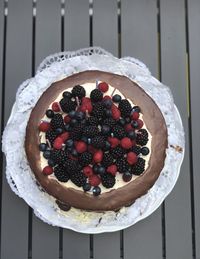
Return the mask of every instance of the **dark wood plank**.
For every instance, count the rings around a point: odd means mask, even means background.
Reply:
[[[118,56],[118,38],[117,17],[117,1],[115,0],[105,1],[107,0],[96,0],[98,1],[94,1],[93,8],[93,45],[95,46],[99,46],[105,49],[115,55]]]
[[[60,1],[54,1],[42,0],[37,2],[36,28],[36,39],[35,50],[36,68],[42,60],[47,56],[54,53],[59,52],[61,47],[61,10]],[[59,254],[59,229],[56,227],[52,227],[38,219],[35,215],[33,215],[32,230],[32,258],[38,259],[43,258],[53,259],[58,258]]]
[[[100,46],[118,57],[118,39],[117,16],[117,1],[113,0],[108,1],[104,0],[95,0],[93,6],[93,46]],[[117,232],[94,235],[94,259],[105,258],[120,258],[120,231]]]
[[[15,97],[17,89],[20,83],[31,75],[31,46],[32,14],[32,5],[31,1],[21,0],[17,1],[11,0],[9,2],[9,12],[7,28],[6,66],[5,85],[5,122],[8,119]],[[1,237],[1,258],[8,258],[25,259],[28,255],[28,207],[23,200],[19,199],[11,190],[6,181],[4,173],[3,177],[2,198],[2,217],[1,224],[2,228]]]
[[[148,66],[153,75],[158,77],[158,59],[157,16],[157,8],[155,0],[134,0],[136,1],[126,0],[122,2],[122,56],[132,56],[138,58]],[[131,259],[135,254],[137,259],[149,259],[162,258],[162,239],[161,216],[161,208],[160,208],[149,217],[124,231],[124,258]]]
[[[2,105],[2,90],[3,84],[2,80],[3,68],[3,45],[4,37],[3,39],[4,33],[4,2],[2,1],[0,1],[0,80],[1,84],[0,91],[0,97],[1,103]],[[2,106],[1,104],[0,107],[0,124],[2,121]]]
[[[64,43],[64,47],[66,51],[72,50],[76,50],[85,47],[89,47],[89,2],[86,0],[81,0],[75,1],[71,0],[67,0],[65,3],[64,29],[64,37],[65,41]],[[88,259],[90,256],[90,248],[89,235],[77,233],[67,229],[63,229],[63,259],[69,259],[73,258],[82,259]]]
[[[87,0],[67,0],[65,3],[65,36],[64,34],[65,42],[65,49],[68,50],[75,50],[89,46],[89,1]]]
[[[200,75],[198,72],[200,65],[200,54],[199,50],[200,42],[200,35],[197,29],[200,24],[200,2],[197,0],[188,0],[188,14],[189,36],[189,49],[190,81],[191,103],[192,123],[192,127],[193,161],[194,185],[194,190],[195,200],[194,198],[195,206],[195,223],[196,245],[196,258],[200,258],[200,226],[199,221],[200,217],[199,188],[200,179],[199,168],[200,141],[199,136],[200,127],[199,120],[199,103],[200,89],[199,85],[200,79]]]
[[[192,258],[191,222],[190,193],[190,178],[189,158],[188,135],[187,99],[186,65],[186,46],[185,23],[185,11],[184,0],[171,1],[162,0],[160,1],[161,33],[161,39],[162,81],[171,87],[176,104],[181,114],[184,126],[186,139],[186,152],[179,179],[173,191],[166,200],[165,205],[166,237],[166,250],[167,258],[180,258],[184,259]]]

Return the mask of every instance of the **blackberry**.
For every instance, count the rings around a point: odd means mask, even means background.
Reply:
[[[112,149],[111,148],[111,153],[114,159],[115,158],[119,158],[124,156],[125,152],[125,151],[122,147],[118,146],[116,147]]]
[[[123,158],[118,158],[120,159],[116,160],[116,165],[119,172],[119,173],[123,173],[129,170],[129,165],[127,161]]]
[[[71,100],[72,99],[66,98],[62,98],[60,102],[60,105],[63,112],[68,113],[71,111],[76,109],[76,102]]]
[[[67,159],[69,159],[69,155],[67,151],[61,150],[52,150],[50,158],[57,164],[63,165],[64,164],[65,164]]]
[[[91,143],[95,148],[102,149],[105,145],[105,138],[102,136],[96,136],[91,139]]]
[[[130,115],[132,107],[131,106],[131,105],[128,100],[124,99],[122,100],[121,100],[118,107],[121,113],[121,116],[124,117],[128,117]]]
[[[93,126],[94,125],[98,125],[98,121],[99,121],[97,117],[91,116],[87,119],[86,123],[87,121],[87,124]]]
[[[77,97],[80,99],[83,99],[81,98],[85,97],[86,93],[85,89],[80,85],[77,85],[73,87],[72,92],[72,96]]]
[[[104,153],[102,162],[101,162],[104,167],[107,167],[113,164],[114,160],[111,154],[109,153]]]
[[[105,118],[107,119],[103,120],[102,124],[107,125],[111,128],[115,126],[116,125],[116,121],[112,118]]]
[[[136,138],[136,143],[142,146],[146,145],[148,141],[148,133],[146,129],[141,129],[139,130],[138,130]]]
[[[83,127],[84,128],[82,124],[78,124],[74,126],[72,131],[70,133],[70,138],[73,140],[80,140],[82,136],[83,131]]]
[[[113,126],[112,132],[116,138],[117,137],[119,139],[121,139],[126,136],[126,132],[125,132],[124,128],[118,125],[117,124],[114,128]]]
[[[92,154],[88,152],[85,152],[81,154],[79,158],[79,162],[81,166],[85,166],[89,165],[92,161]]]
[[[61,166],[56,166],[54,169],[54,174],[57,179],[61,182],[67,182],[69,179],[70,178],[68,173],[67,173],[65,168]]]
[[[135,175],[139,175],[144,172],[145,166],[145,161],[144,159],[139,157],[137,162],[133,167],[132,165],[131,173]]]
[[[57,136],[56,132],[52,130],[48,130],[45,135],[45,137],[50,143],[52,147],[54,141]]]
[[[83,131],[83,135],[89,137],[93,137],[99,135],[99,128],[96,126],[88,126],[84,128]]]
[[[90,96],[91,100],[94,102],[98,102],[102,100],[103,98],[103,94],[99,89],[95,89],[91,91]]]
[[[103,117],[104,113],[104,108],[102,103],[100,101],[99,103],[95,103],[93,106],[92,115],[97,118],[100,119]]]
[[[56,114],[55,114],[50,123],[53,130],[57,130],[55,129],[60,128],[63,129],[64,128],[64,124],[62,115],[58,113]]]
[[[77,186],[79,187],[83,187],[86,183],[87,177],[80,171],[76,171],[76,172],[70,175],[70,178],[73,183]]]
[[[67,159],[63,165],[66,169],[67,171],[70,175],[70,176],[75,173],[80,171],[81,169],[81,167],[79,163],[77,162],[79,161],[68,159]]]
[[[136,145],[132,147],[131,150],[132,151],[137,155],[139,155],[141,153],[141,149],[140,146]]]
[[[114,176],[110,174],[107,173],[101,176],[102,184],[105,188],[112,188],[115,184],[116,180]]]

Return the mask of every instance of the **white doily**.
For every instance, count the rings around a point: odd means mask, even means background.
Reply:
[[[40,65],[34,78],[25,81],[19,88],[16,95],[16,101],[3,135],[3,152],[5,153],[7,162],[6,171],[6,176],[9,184],[13,191],[27,202],[33,209],[35,214],[41,219],[49,224],[85,233],[94,233],[107,232],[119,230],[127,227],[146,217],[159,207],[162,202],[171,191],[177,180],[184,154],[184,133],[180,116],[178,111],[174,104],[170,90],[153,77],[146,66],[140,61],[130,57],[118,59],[101,48],[95,47],[71,52],[63,52],[47,57]],[[70,211],[66,212],[60,210],[55,202],[55,199],[42,190],[36,183],[34,175],[31,171],[26,158],[24,148],[25,129],[32,109],[35,105],[42,93],[54,82],[68,76],[86,70],[97,70],[106,71],[126,76],[138,83],[157,103],[165,118],[168,129],[168,141],[169,145],[164,167],[157,181],[147,194],[137,199],[134,204],[117,212],[106,212],[102,213],[88,212],[72,208]],[[183,152],[180,152],[180,146]]]

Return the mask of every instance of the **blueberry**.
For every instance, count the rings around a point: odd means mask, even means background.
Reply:
[[[136,129],[137,127],[138,129],[138,125],[139,126],[137,121],[132,121],[131,123],[132,127]]]
[[[118,123],[122,126],[124,126],[126,123],[125,119],[121,118],[122,119],[119,119]]]
[[[74,149],[73,149],[71,153],[73,155],[71,156],[77,157],[78,155],[77,151]]]
[[[111,145],[110,144],[108,141],[106,141],[104,147],[103,146],[103,151],[107,151],[110,150]]]
[[[43,143],[40,143],[39,146],[39,150],[43,152],[46,151],[47,147],[47,144]]]
[[[49,108],[46,112],[46,116],[49,118],[53,118],[54,114],[54,112],[50,109]]]
[[[133,140],[136,138],[136,133],[134,131],[130,131],[127,133],[127,137],[128,137]]]
[[[74,126],[79,122],[77,120],[73,118],[70,122],[70,125]]]
[[[96,163],[95,165],[94,163],[93,168],[94,173],[98,174],[98,171],[99,167]]]
[[[73,145],[74,144],[72,139],[68,139],[65,144],[66,144],[67,147],[72,147]]]
[[[139,106],[135,106],[132,108],[132,112],[133,111],[140,113],[141,111],[140,107]]]
[[[130,123],[131,120],[128,116],[126,119],[125,117],[125,122],[128,123]]]
[[[66,131],[70,132],[72,130],[69,124],[66,124],[64,127]]]
[[[88,143],[88,138],[86,136],[82,136],[81,139],[83,141],[86,143]]]
[[[121,100],[121,96],[117,94],[115,94],[112,98],[113,101],[117,103],[119,103]]]
[[[57,135],[58,133],[58,135],[62,133],[63,133],[63,129],[62,128],[57,128],[55,131]]]
[[[74,118],[76,114],[76,111],[73,110],[68,113],[68,114],[70,118]]]
[[[46,150],[43,154],[43,157],[47,159],[49,159],[51,155],[51,151],[50,150]]]
[[[108,117],[108,118],[112,116],[112,114],[111,110],[106,109],[104,112],[106,117]]]
[[[80,121],[84,119],[85,115],[83,112],[79,111],[77,111],[75,115],[75,118]]]
[[[72,153],[73,149],[73,147],[67,147],[67,151],[71,153]]]
[[[91,189],[91,185],[89,183],[85,183],[83,186],[83,190],[86,192],[90,190]]]
[[[93,191],[93,195],[96,196],[100,195],[101,191],[101,188],[99,186],[95,186],[92,191]]]
[[[48,165],[52,167],[53,167],[57,164],[51,159],[48,159]]]
[[[147,147],[142,147],[141,150],[142,155],[146,156],[147,155],[149,154],[149,148]]]
[[[109,99],[105,99],[104,101],[103,99],[104,106],[107,108],[111,108],[112,104],[112,101]]]
[[[105,168],[103,166],[99,166],[98,169],[98,171],[97,171],[99,175],[103,175],[105,172]]]
[[[110,132],[110,127],[107,125],[103,125],[101,128],[101,133],[104,135],[108,135]]]
[[[125,182],[129,182],[132,178],[132,174],[128,171],[124,173],[122,177]]]
[[[70,92],[66,91],[64,92],[62,93],[64,94],[62,94],[64,98],[71,98],[72,96],[72,94]]]

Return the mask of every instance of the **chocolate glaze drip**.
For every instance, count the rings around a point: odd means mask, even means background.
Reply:
[[[44,92],[31,112],[26,131],[25,146],[26,155],[31,168],[37,180],[46,192],[54,197],[63,204],[81,209],[95,211],[104,211],[113,210],[115,211],[124,206],[128,206],[134,202],[139,197],[143,195],[152,187],[159,175],[164,165],[166,155],[167,141],[167,127],[163,116],[160,110],[156,104],[147,93],[134,82],[126,77],[100,71],[85,71],[73,75],[54,83]],[[39,133],[38,126],[48,107],[62,91],[75,85],[80,84],[88,83],[90,82],[95,83],[97,77],[99,80],[104,81],[121,91],[123,95],[132,100],[134,104],[140,106],[143,114],[143,119],[152,137],[151,150],[151,154],[148,167],[145,172],[133,181],[117,189],[106,192],[96,197],[90,194],[72,188],[68,188],[62,185],[55,179],[50,178],[42,173],[42,169],[40,165],[40,152],[38,148],[39,142]]]

